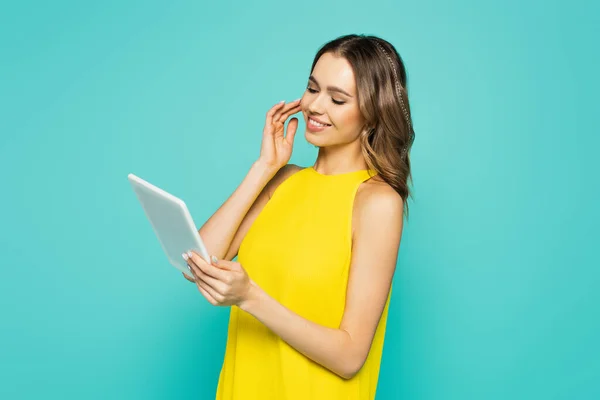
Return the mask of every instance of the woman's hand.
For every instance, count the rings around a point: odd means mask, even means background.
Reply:
[[[269,167],[277,171],[282,167],[287,164],[291,157],[294,138],[298,125],[298,118],[292,118],[288,124],[286,134],[284,137],[284,124],[289,116],[300,111],[300,98],[287,104],[280,102],[274,106],[267,112],[259,160]]]
[[[197,282],[195,280],[195,279],[190,277],[186,274],[182,272],[182,274],[184,277],[184,278],[193,283]],[[188,268],[190,268],[189,265]]]
[[[195,278],[195,282],[202,295],[213,305],[226,306],[234,305],[238,306],[248,298],[248,294],[252,285],[251,281],[247,273],[239,263],[230,261],[222,260],[218,261],[213,255],[210,265],[196,253],[190,250],[190,252],[182,254]],[[186,279],[192,280],[186,276]]]

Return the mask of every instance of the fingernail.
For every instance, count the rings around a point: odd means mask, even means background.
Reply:
[[[189,258],[187,254],[186,253],[182,253],[182,256],[185,261],[187,261]]]
[[[212,255],[214,256],[211,256],[211,259],[212,263],[217,264],[218,262],[218,258],[217,260],[216,256]]]
[[[192,258],[192,253],[193,252],[189,251],[188,250],[187,255],[189,258]]]
[[[285,103],[285,100],[283,100],[278,103],[280,104]]]

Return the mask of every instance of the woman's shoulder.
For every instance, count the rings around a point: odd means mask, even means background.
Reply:
[[[372,232],[391,229],[398,227],[402,231],[403,209],[403,199],[388,183],[383,181],[378,175],[362,183],[357,190],[353,205],[352,228],[352,236],[354,237],[355,232],[359,231],[368,235]]]
[[[294,164],[287,164],[277,172],[279,184],[281,183],[291,176],[305,168]]]
[[[354,207],[355,212],[370,214],[374,212],[387,214],[390,213],[402,213],[403,209],[403,199],[395,189],[377,175],[377,176],[367,180],[360,185],[355,196]]]
[[[288,176],[305,168],[294,164],[286,164],[282,169],[284,174]]]
[[[278,171],[272,179],[270,183],[269,198],[271,198],[274,193],[279,186],[292,175],[299,171],[305,168],[294,164],[287,164],[278,170]]]

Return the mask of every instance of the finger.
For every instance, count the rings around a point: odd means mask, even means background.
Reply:
[[[288,116],[300,110],[300,105],[299,100],[296,100],[296,101],[289,103],[284,107],[276,111],[276,112],[273,117],[273,121],[282,122],[287,118],[286,115]]]
[[[297,132],[298,124],[298,119],[296,118],[292,118],[288,124],[286,134],[285,140],[289,145],[293,145],[294,140],[296,132]]]
[[[292,115],[296,113],[301,111],[301,107],[302,106],[298,105],[297,106],[290,109],[286,112],[281,114],[279,117],[278,123],[279,122],[284,123],[287,118]]]
[[[229,271],[236,271],[240,269],[239,267],[239,263],[232,261],[224,260],[220,260],[212,259],[212,264],[218,268]]]
[[[195,282],[195,279],[190,277],[186,274],[182,272],[182,274],[184,277],[186,279],[191,282]]]
[[[277,121],[281,122],[281,116],[287,113],[291,110],[299,106],[300,99],[291,102],[287,104],[283,107],[277,110],[276,111],[273,116],[273,121]]]
[[[220,303],[224,301],[224,296],[209,285],[205,282],[199,279],[196,284],[199,289],[202,288],[208,294],[216,301]]]
[[[208,263],[200,256],[196,252],[190,251],[192,252],[188,252],[188,256],[195,266],[199,268],[203,272],[207,275],[218,280],[222,281],[226,278],[226,274],[218,268]]]
[[[210,276],[203,272],[203,270],[198,267],[195,263],[191,262],[191,267],[196,278],[196,282],[201,281],[211,287],[215,292],[222,293],[226,290],[226,284],[222,281],[216,279]],[[217,267],[212,267],[215,268]]]
[[[197,285],[197,287],[200,292],[211,304],[216,306],[218,303],[207,291],[200,286]]]
[[[283,107],[285,103],[285,101],[281,101],[275,105],[267,112],[266,117],[266,122],[267,124],[271,124],[273,120],[273,116],[275,115],[275,112]]]

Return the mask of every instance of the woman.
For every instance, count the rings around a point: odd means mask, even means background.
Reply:
[[[348,35],[327,43],[316,54],[306,90],[301,99],[286,104],[278,103],[267,113],[260,155],[239,187],[199,231],[213,257],[211,265],[192,252],[183,255],[194,275],[198,289],[212,305],[231,306],[226,352],[217,390],[217,399],[373,399],[376,390],[392,282],[409,192],[407,182],[411,177],[408,153],[414,139],[403,62],[391,44],[374,36]],[[289,164],[298,118],[291,118],[284,137],[284,122],[292,115],[301,111],[307,126],[305,138],[320,149],[314,166],[305,168]],[[238,255],[238,262],[230,261]]]

